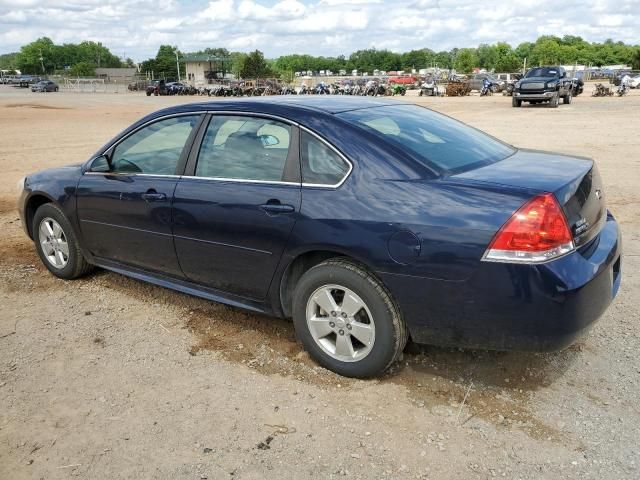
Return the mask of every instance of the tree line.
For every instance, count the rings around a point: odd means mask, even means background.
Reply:
[[[442,69],[455,69],[461,73],[469,73],[476,67],[498,72],[511,72],[521,70],[526,59],[528,65],[570,64],[574,63],[597,66],[620,64],[630,65],[635,69],[640,69],[640,46],[607,40],[601,43],[587,41],[578,36],[566,35],[562,38],[555,36],[541,36],[534,42],[523,42],[515,48],[505,42],[482,44],[475,48],[458,48],[437,52],[428,48],[416,49],[401,53],[372,48],[355,51],[348,56],[343,55],[332,57],[297,54],[284,55],[274,59],[266,59],[258,49],[250,53],[229,51],[225,48],[209,48],[187,54],[205,54],[228,58],[226,69],[240,78],[281,77],[290,80],[295,72],[329,70],[336,72],[340,70],[370,72],[376,69],[390,71],[438,67]],[[55,45],[49,38],[43,37],[22,47],[19,52],[0,56],[0,69],[18,69],[24,73],[39,74],[65,70],[73,76],[92,76],[98,67],[112,67],[135,66],[131,59],[121,60],[100,43],[87,41],[76,44]],[[186,54],[169,45],[161,45],[155,57],[144,61],[139,65],[141,73],[152,73],[155,77],[178,78],[176,55],[180,58]],[[180,64],[181,76],[184,76],[184,64]]]
[[[49,37],[43,37],[21,47],[19,52],[4,55],[0,56],[0,69],[11,70],[18,70],[23,73],[32,75],[47,74],[64,71],[74,76],[95,76],[95,68],[104,67],[136,67],[132,59],[127,59],[123,61],[100,42],[86,41],[77,44],[69,43],[57,45]]]

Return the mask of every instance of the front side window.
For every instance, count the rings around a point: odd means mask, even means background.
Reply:
[[[301,147],[302,179],[304,184],[325,185],[336,185],[341,182],[350,169],[348,163],[324,143],[308,133],[303,131],[301,135]]]
[[[412,105],[402,105],[360,109],[338,114],[342,118],[353,123],[390,143],[401,151],[405,151],[425,165],[448,174],[456,173],[489,164],[503,159],[515,153],[514,148],[482,132],[446,116],[434,112],[428,109]]]
[[[283,181],[284,173],[290,146],[291,126],[275,120],[255,117],[224,116],[213,116],[203,139],[198,158],[195,175],[201,177],[276,182]]]
[[[199,119],[200,115],[189,115],[164,119],[142,128],[128,137],[114,148],[111,158],[111,172],[118,173],[169,175],[175,175],[177,165],[188,138]]]

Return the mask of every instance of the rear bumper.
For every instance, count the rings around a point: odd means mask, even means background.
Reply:
[[[548,101],[558,93],[556,91],[539,93],[527,93],[515,91],[513,95],[517,99],[526,101],[535,100]]]
[[[470,279],[462,282],[450,282],[398,275],[380,274],[383,280],[397,300],[414,341],[420,343],[471,348],[481,348],[499,350],[550,351],[559,350],[570,345],[588,329],[605,311],[617,293],[621,280],[621,239],[617,222],[610,214],[603,230],[590,242],[576,251],[559,259],[540,265],[523,265],[481,262],[477,271]]]

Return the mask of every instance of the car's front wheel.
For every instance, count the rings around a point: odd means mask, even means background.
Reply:
[[[303,275],[295,289],[293,303],[293,319],[297,335],[310,355],[321,365],[341,375],[360,378],[370,377],[382,373],[399,358],[407,342],[408,333],[398,308],[382,284],[367,270],[349,261],[341,259],[331,259],[314,266]]]
[[[572,93],[570,90],[564,98],[563,96],[563,103],[566,104],[571,104],[572,98]]]
[[[34,215],[32,227],[33,236],[38,255],[47,269],[57,277],[65,279],[75,279],[87,273],[92,269],[92,265],[87,262],[82,254],[77,240],[69,222],[61,210],[56,206],[49,203],[39,207]]]
[[[514,97],[512,97],[512,107],[521,107],[522,101]]]

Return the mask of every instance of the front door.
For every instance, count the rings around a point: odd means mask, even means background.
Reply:
[[[176,188],[173,207],[175,247],[182,270],[189,279],[212,288],[253,299],[263,299],[266,295],[274,273],[299,212],[301,200],[297,128],[273,119],[238,115],[212,115],[197,157],[192,157],[191,174],[181,178]]]
[[[84,174],[79,183],[77,193],[77,210],[85,246],[95,256],[135,266],[182,277],[173,246],[172,231],[171,202],[178,179],[181,158],[186,159],[186,146],[189,145],[200,116],[191,114],[166,118],[145,126],[126,137],[108,152],[108,163],[102,156],[94,162],[94,167]]]

